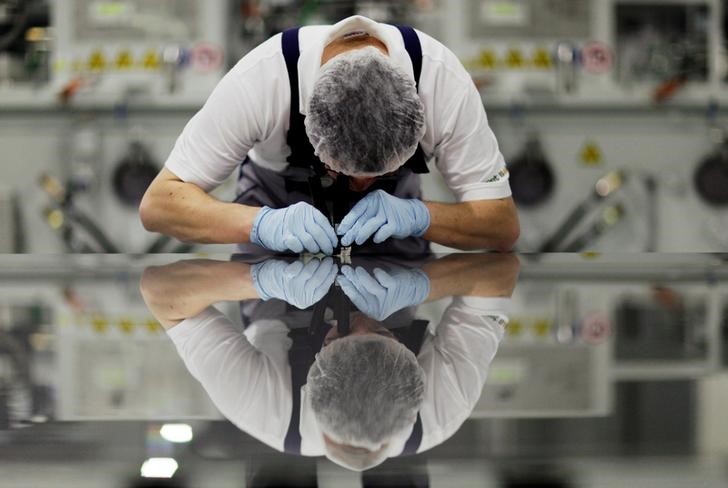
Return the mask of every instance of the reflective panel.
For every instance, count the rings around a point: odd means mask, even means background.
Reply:
[[[471,254],[335,258],[234,256],[0,256],[0,449],[6,486],[100,486],[150,486],[151,481],[176,486],[538,486],[608,486],[669,480],[664,486],[719,486],[727,481],[719,459],[728,451],[728,425],[722,420],[728,383],[724,346],[728,322],[728,261],[721,255]]]

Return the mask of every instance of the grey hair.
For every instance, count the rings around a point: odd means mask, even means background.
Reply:
[[[424,398],[424,373],[413,353],[397,341],[376,335],[366,336],[350,336],[336,340],[322,350],[308,373],[307,385],[314,414],[323,431],[337,443],[364,448],[373,451],[381,449],[393,436],[402,432],[413,425]]]
[[[418,95],[414,80],[400,68],[396,66],[376,48],[370,46],[338,55],[322,67],[320,76],[314,86],[305,121],[306,132],[319,158],[333,170],[353,176],[377,176],[396,170],[414,154],[425,131],[424,107]]]

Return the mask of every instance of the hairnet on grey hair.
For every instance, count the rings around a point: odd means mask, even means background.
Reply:
[[[414,80],[376,48],[371,46],[338,55],[324,65],[314,86],[305,121],[306,132],[319,158],[333,170],[352,176],[378,176],[396,170],[414,154],[425,131],[424,108],[418,94]]]
[[[349,336],[334,341],[321,351],[308,373],[307,387],[311,400],[312,410],[323,431],[336,443],[363,448],[372,451],[380,450],[389,440],[412,426],[424,398],[424,373],[413,353],[397,341],[376,335],[364,336]]]

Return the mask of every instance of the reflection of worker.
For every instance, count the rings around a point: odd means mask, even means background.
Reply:
[[[276,35],[245,56],[221,81],[204,106],[186,125],[163,169],[148,190],[139,209],[145,228],[194,242],[253,244],[277,251],[332,253],[334,246],[386,241],[410,251],[422,251],[427,240],[458,248],[509,249],[518,237],[519,227],[504,161],[487,121],[480,97],[464,67],[448,49],[432,38],[413,29],[380,24],[357,15],[330,26],[309,26]],[[458,202],[449,204],[421,201],[419,174],[428,172],[426,161],[432,157]],[[234,204],[220,202],[206,194],[239,168],[238,196]],[[339,224],[337,237],[332,224]]]
[[[333,282],[329,260],[307,264],[304,271],[295,263],[272,269],[267,262],[249,268],[243,263],[190,262],[146,270],[142,283],[145,299],[170,336],[191,373],[200,381],[222,413],[241,429],[275,449],[310,456],[326,455],[330,460],[357,471],[375,466],[389,457],[428,450],[451,436],[469,415],[477,401],[506,322],[504,308],[513,288],[519,262],[513,256],[459,255],[428,263],[421,270],[393,267],[370,274],[354,267],[339,287],[350,296],[371,294],[378,303],[369,307],[383,322],[357,312],[352,313],[348,334],[343,337],[338,327],[313,321],[310,328],[280,314],[258,312],[243,334],[223,315],[208,304],[260,295],[293,298],[299,306],[313,303],[313,295],[297,292],[288,280],[265,275],[292,271],[309,276],[304,288],[319,293]],[[457,294],[437,327],[403,318],[401,307]],[[318,347],[311,348],[312,339],[318,339]]]

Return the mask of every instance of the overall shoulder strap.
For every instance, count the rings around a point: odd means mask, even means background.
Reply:
[[[407,336],[403,342],[405,346],[409,349],[416,355],[418,355],[425,336],[429,322],[426,320],[416,319],[411,323]],[[423,434],[423,427],[420,413],[418,413],[417,418],[410,436],[406,442],[403,450],[400,456],[406,456],[415,454],[421,443]]]
[[[300,27],[285,30],[282,34],[282,51],[286,64],[289,80],[291,98],[290,107],[290,128],[294,127],[295,117],[299,112],[299,96],[298,73],[298,61],[300,56],[299,37],[299,33]]]
[[[291,385],[292,405],[291,416],[284,442],[284,452],[291,454],[301,454],[301,446],[302,440],[300,430],[302,397],[301,396],[301,388],[306,384],[308,371],[315,360],[315,355],[317,351],[311,348],[309,338],[309,331],[305,329],[296,329],[289,332],[289,336],[292,340],[292,344],[288,354],[291,374]]]
[[[298,63],[300,55],[299,35],[300,27],[296,27],[282,32],[282,50],[287,69],[290,89],[290,104],[289,127],[287,135],[287,143],[291,151],[287,161],[291,166],[298,167],[320,169],[321,164],[309,140],[305,130],[304,117],[300,112],[300,101]]]
[[[422,49],[420,40],[414,28],[409,26],[397,25],[395,26],[399,29],[404,41],[405,48],[412,62],[415,81],[418,90],[422,67]]]
[[[416,86],[419,92],[419,85],[422,68],[422,49],[420,40],[415,29],[409,26],[399,25],[395,25],[400,32],[403,38],[405,48],[412,62],[413,70]],[[414,173],[419,174],[429,173],[426,163],[426,159],[423,151],[421,145],[418,145],[416,152],[404,165]]]

